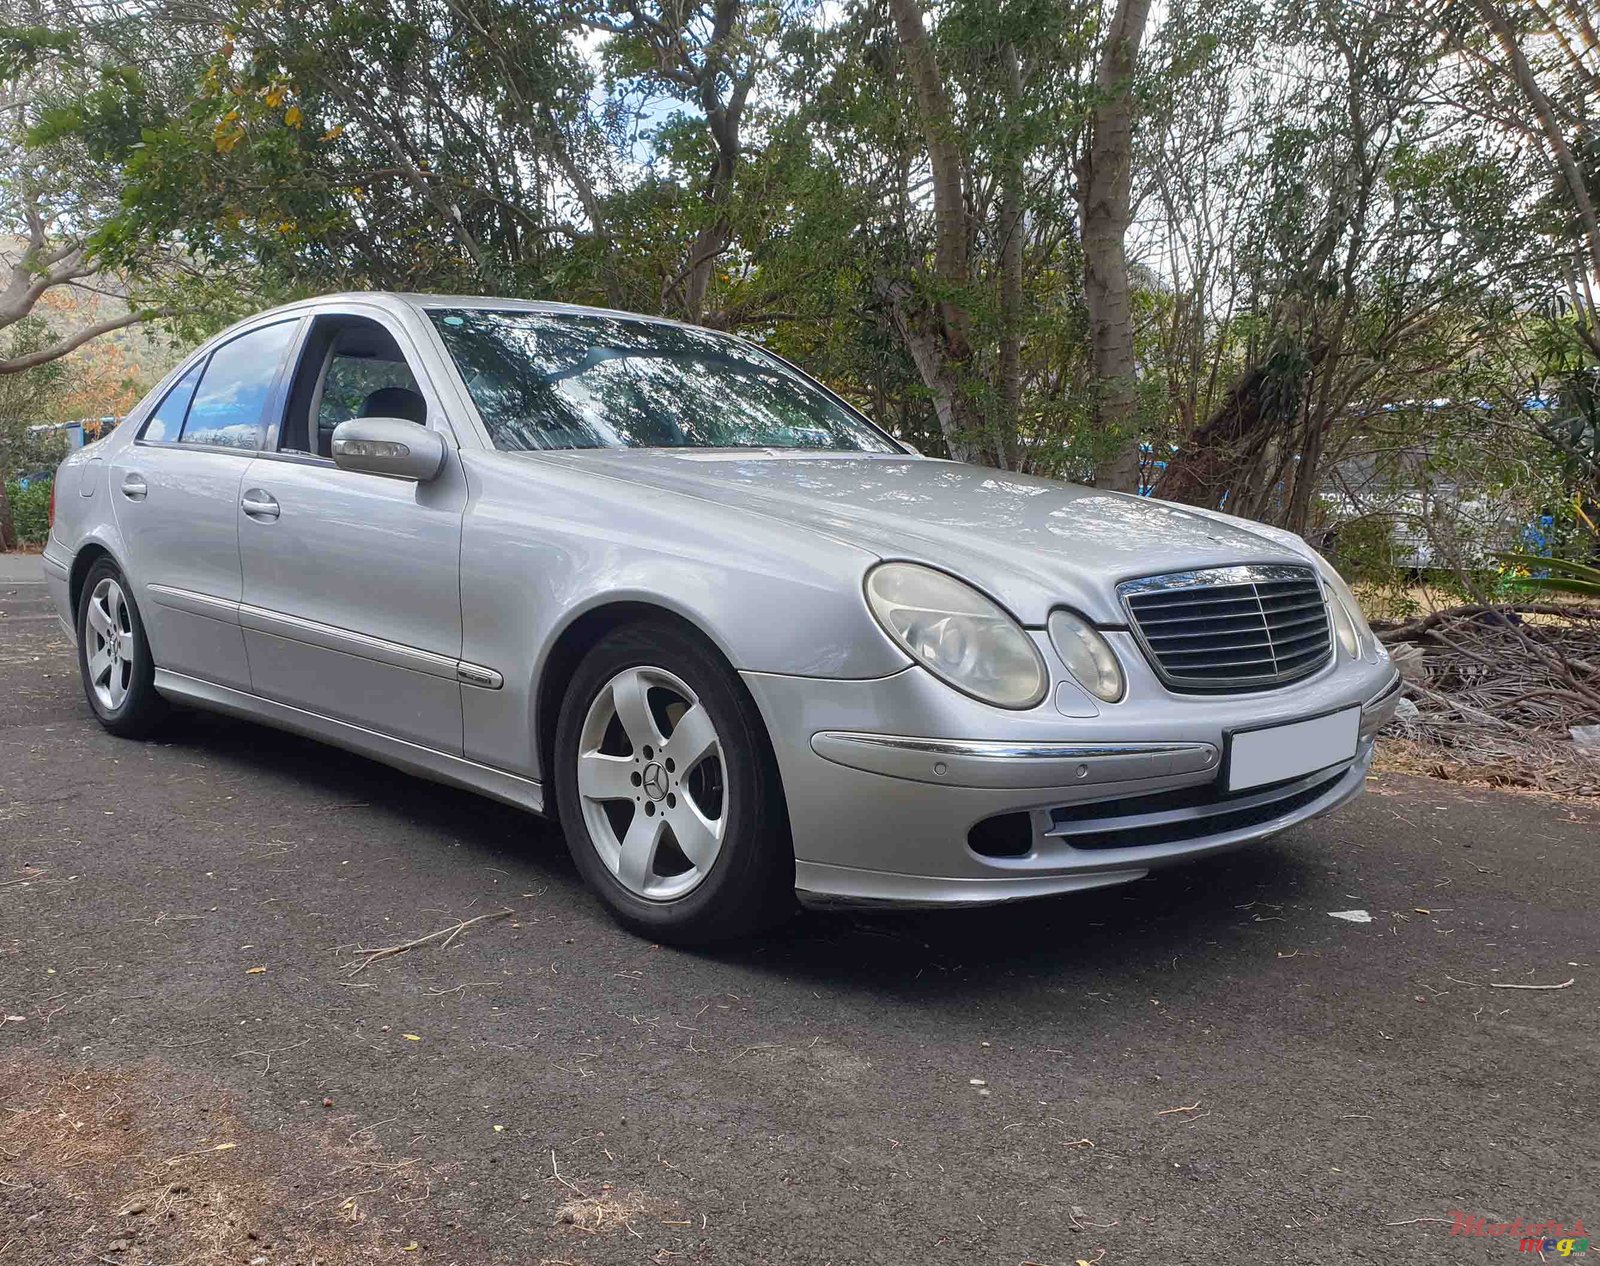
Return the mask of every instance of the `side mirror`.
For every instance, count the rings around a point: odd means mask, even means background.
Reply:
[[[413,422],[393,417],[364,417],[348,420],[338,425],[332,434],[332,453],[335,464],[342,469],[389,476],[422,482],[429,481],[439,474],[446,457],[445,443],[439,434]]]

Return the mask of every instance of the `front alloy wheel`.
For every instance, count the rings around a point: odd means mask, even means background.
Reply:
[[[659,942],[698,943],[741,936],[777,921],[793,908],[794,866],[782,785],[762,719],[743,683],[717,650],[691,629],[664,618],[619,627],[602,637],[580,662],[563,696],[556,732],[553,790],[570,853],[587,882],[620,923]]]
[[[703,882],[720,856],[725,832],[723,750],[709,713],[685,681],[662,668],[644,666],[625,669],[612,678],[590,704],[580,738],[577,777],[585,825],[603,864],[630,893],[645,899],[668,900],[685,895]]]

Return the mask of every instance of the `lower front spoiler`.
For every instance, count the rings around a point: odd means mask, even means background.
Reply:
[[[1317,793],[1309,799],[1292,784],[1284,789],[1287,809],[1275,815],[1254,814],[1246,825],[1223,826],[1211,833],[1195,834],[1181,840],[1119,847],[1070,849],[1059,870],[992,877],[943,877],[889,872],[796,860],[796,895],[803,904],[816,908],[892,906],[906,908],[974,907],[1081,891],[1135,881],[1160,867],[1225,852],[1266,838],[1335,809],[1361,793],[1373,757],[1373,743],[1365,739],[1355,761],[1342,769],[1317,774]],[[1184,811],[1143,814],[1141,825],[1160,826],[1181,820]],[[1076,828],[1051,828],[1048,810],[1041,817],[1040,834],[1069,839]],[[1116,809],[1116,802],[1108,802],[1108,813]],[[1078,804],[1078,811],[1094,806]]]

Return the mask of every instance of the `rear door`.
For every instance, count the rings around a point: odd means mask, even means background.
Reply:
[[[242,484],[239,546],[243,575],[242,620],[254,691],[264,697],[453,754],[462,749],[462,709],[458,670],[462,640],[459,557],[466,484],[451,431],[405,331],[380,310],[333,310],[316,314],[290,380],[288,404],[271,450],[253,460]],[[334,425],[360,414],[405,417],[442,432],[448,451],[445,467],[435,479],[422,483],[339,469],[327,455]]]
[[[278,405],[288,354],[303,318],[273,320],[238,333],[197,359],[177,380],[143,426],[138,439],[109,464],[106,487],[125,547],[125,562],[158,667],[244,690],[250,689],[249,667],[238,619],[242,582],[238,542],[239,494],[245,471],[266,440],[269,421]]]

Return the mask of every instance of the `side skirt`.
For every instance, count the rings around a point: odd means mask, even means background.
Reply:
[[[154,686],[160,694],[174,702],[256,721],[348,749],[386,764],[432,780],[468,789],[539,814],[544,812],[542,785],[537,781],[404,740],[218,684],[159,668],[155,669]]]

